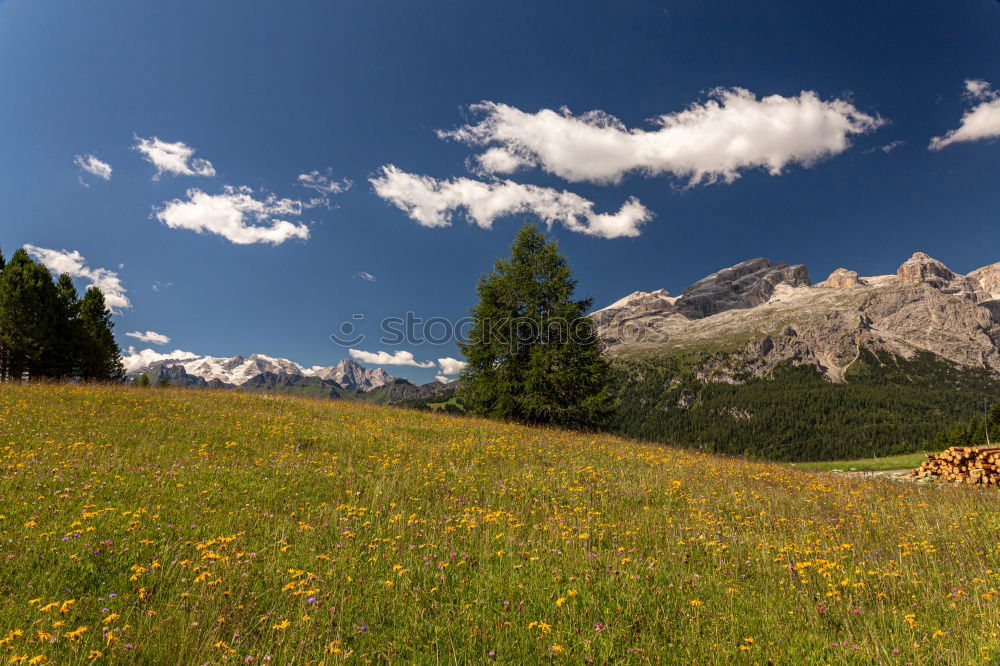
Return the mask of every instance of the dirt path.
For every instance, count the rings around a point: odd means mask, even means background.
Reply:
[[[851,471],[831,470],[832,474],[843,476],[859,478],[879,478],[892,481],[911,483],[919,483],[926,484],[935,482],[933,479],[916,477],[910,474],[911,469],[903,469],[901,470],[861,471]]]

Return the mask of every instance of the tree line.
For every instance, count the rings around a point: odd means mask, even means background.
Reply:
[[[992,406],[986,413],[972,417],[966,420],[957,422],[950,426],[939,431],[927,444],[924,448],[933,451],[942,451],[951,447],[982,447],[987,445],[996,446],[1000,445],[1000,402]]]
[[[80,299],[71,277],[64,273],[56,279],[46,267],[32,260],[23,248],[17,250],[7,263],[0,251],[0,380],[17,380],[23,378],[78,378],[86,380],[123,380],[125,375],[120,351],[113,334],[113,323],[102,291],[92,285]]]

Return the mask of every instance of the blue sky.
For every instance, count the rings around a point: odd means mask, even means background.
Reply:
[[[380,345],[377,322],[386,316],[462,317],[473,303],[475,281],[506,248],[522,221],[555,216],[552,231],[578,274],[580,293],[604,305],[634,290],[680,289],[715,270],[755,256],[806,264],[816,282],[841,265],[867,275],[891,272],[915,250],[927,251],[961,273],[1000,260],[998,224],[1000,143],[991,139],[997,97],[982,81],[1000,89],[1000,2],[857,2],[446,2],[284,3],[250,0],[186,2],[8,0],[0,4],[0,241],[6,256],[22,244],[71,254],[43,255],[77,271],[80,285],[117,279],[129,304],[114,317],[121,345],[226,356],[259,352],[309,365],[330,364],[348,355],[327,336],[351,320],[369,337],[357,350],[411,353],[420,363],[458,355],[452,344]],[[441,368],[384,365],[391,373],[426,382]],[[151,330],[171,338],[167,345],[146,344],[123,335]],[[314,182],[340,184],[325,194],[302,186],[298,176],[315,172]],[[960,131],[934,151],[930,141]],[[161,140],[144,155],[136,145]]]

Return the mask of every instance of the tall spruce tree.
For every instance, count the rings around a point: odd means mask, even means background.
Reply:
[[[79,373],[82,378],[94,380],[110,380],[119,381],[124,379],[125,374],[121,358],[121,353],[113,334],[113,324],[110,311],[107,309],[103,293],[96,287],[89,287],[79,305],[79,319],[82,332],[82,340]]]
[[[80,317],[80,301],[71,277],[64,272],[56,282],[58,311],[57,316],[57,337],[54,349],[55,359],[55,377],[72,377],[80,375],[81,358],[84,347],[84,333]]]
[[[27,373],[31,378],[56,375],[57,358],[54,352],[58,335],[58,297],[51,273],[43,266],[32,261],[23,249],[18,249],[0,274],[0,344],[4,349],[6,357],[5,377],[17,379]]]
[[[488,416],[532,423],[548,423],[577,427],[594,427],[602,424],[610,411],[611,391],[608,384],[608,366],[601,356],[591,321],[584,316],[592,303],[591,299],[574,300],[575,280],[565,258],[535,225],[525,225],[515,237],[509,258],[496,261],[492,272],[481,277],[477,289],[479,301],[471,312],[473,321],[468,341],[459,344],[468,362],[462,376],[461,400],[474,412]]]

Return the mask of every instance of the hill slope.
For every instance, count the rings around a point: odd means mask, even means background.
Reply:
[[[177,389],[2,385],[0,389],[0,530],[1,658],[45,656],[54,663],[84,663],[97,652],[111,663],[337,663],[348,658],[408,662],[671,661],[767,663],[979,662],[997,657],[1000,495],[953,487],[899,486],[803,472],[601,436],[525,427],[339,401]]]

